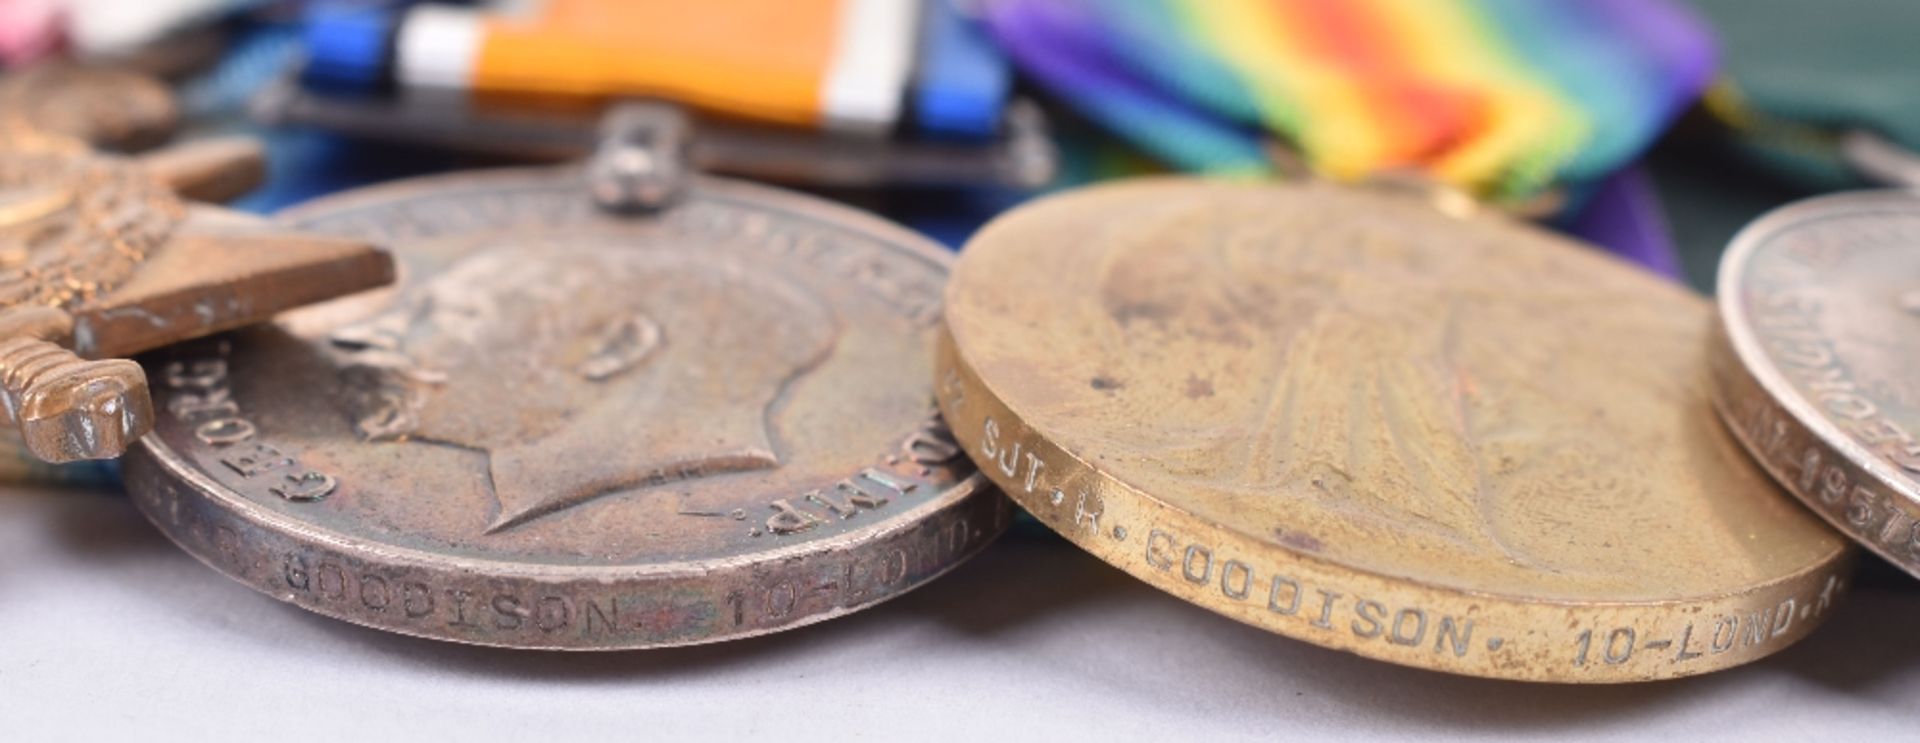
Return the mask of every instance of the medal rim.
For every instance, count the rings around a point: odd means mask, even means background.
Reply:
[[[1564,671],[1546,662],[1576,634],[1572,627],[1583,614],[1619,626],[1643,627],[1677,624],[1682,617],[1744,616],[1773,608],[1785,598],[1820,593],[1822,584],[1831,585],[1836,600],[1848,589],[1853,550],[1844,540],[1834,539],[1834,552],[1795,571],[1733,590],[1654,600],[1588,600],[1536,598],[1413,580],[1311,554],[1261,538],[1161,498],[1086,461],[1089,454],[1061,446],[1056,435],[1025,420],[970,364],[952,323],[944,315],[935,367],[937,401],[956,439],[1000,490],[1047,526],[1082,549],[1154,587],[1220,615],[1291,638],[1402,665],[1489,678],[1566,683],[1620,683],[1692,676],[1745,664],[1792,646],[1827,619],[1831,609],[1809,619],[1796,619],[1790,632],[1756,648],[1742,644],[1731,652],[1692,659],[1687,666],[1633,661],[1617,665],[1596,662]],[[1190,543],[1210,542],[1215,561],[1227,545],[1258,567],[1277,566],[1293,571],[1301,591],[1308,591],[1310,574],[1319,586],[1341,588],[1345,600],[1411,598],[1388,605],[1417,606],[1428,613],[1486,620],[1490,614],[1508,615],[1502,646],[1515,654],[1504,659],[1452,661],[1424,648],[1361,640],[1345,633],[1349,610],[1329,629],[1310,629],[1293,613],[1259,620],[1258,583],[1253,598],[1233,599],[1217,585],[1193,584],[1176,554],[1171,569],[1155,568],[1140,558],[1153,535],[1132,533],[1164,524],[1183,533]],[[1043,460],[1049,479],[1098,494],[1108,512],[1116,504],[1138,515],[1119,537],[1104,524],[1096,534],[1079,528],[1071,495],[1062,503],[1049,503],[1051,493],[1032,490],[984,454],[975,411],[984,406],[1002,428],[1002,442],[1020,440],[1052,450]],[[1133,188],[1204,182],[1188,178],[1143,178],[1094,188]],[[968,254],[964,249],[947,293],[949,301],[961,289]],[[1269,579],[1284,573],[1255,570],[1253,580]]]
[[[516,562],[491,557],[449,556],[330,530],[256,505],[191,463],[170,444],[150,434],[129,451],[126,462],[128,491],[138,508],[175,544],[211,568],[255,590],[319,614],[384,631],[457,643],[508,648],[587,651],[636,649],[707,644],[789,630],[865,609],[919,588],[962,565],[997,540],[1010,523],[1009,504],[977,469],[922,502],[846,532],[735,556],[666,562],[586,565]],[[991,522],[973,521],[966,545],[922,578],[813,614],[796,613],[786,623],[684,639],[595,645],[498,642],[398,623],[367,621],[365,614],[332,610],[322,601],[299,601],[263,588],[258,581],[235,573],[168,526],[156,498],[196,499],[221,518],[286,539],[312,554],[332,554],[375,568],[425,572],[429,585],[444,585],[446,576],[474,576],[524,587],[558,580],[591,581],[606,587],[609,595],[624,587],[641,593],[676,588],[679,581],[718,587],[756,585],[753,576],[776,569],[805,570],[796,563],[856,554],[889,537],[909,535],[945,518],[964,524],[977,515],[992,513]],[[818,197],[705,175],[692,177],[689,192],[713,194],[820,222],[823,215],[838,227],[905,251],[950,277],[952,257],[928,238],[879,217]],[[589,198],[578,166],[500,168],[407,178],[348,190],[299,204],[274,214],[275,223],[287,225],[369,202],[403,200],[408,194],[437,192],[454,183],[466,189],[505,185],[568,184]]]
[[[1767,405],[1786,414],[1778,419],[1793,427],[1792,433],[1818,447],[1825,461],[1844,463],[1852,480],[1858,481],[1862,474],[1894,497],[1889,500],[1913,522],[1920,525],[1920,484],[1903,476],[1824,414],[1791,383],[1766,350],[1748,319],[1750,312],[1743,294],[1750,266],[1766,245],[1783,233],[1818,220],[1855,217],[1874,212],[1891,212],[1920,217],[1920,194],[1910,190],[1884,189],[1824,195],[1805,199],[1771,211],[1741,229],[1730,242],[1717,269],[1715,300],[1719,317],[1715,324],[1713,389],[1716,412],[1744,449],[1779,485],[1836,531],[1920,579],[1920,553],[1902,556],[1828,508],[1781,469],[1738,420],[1736,408],[1744,401]]]

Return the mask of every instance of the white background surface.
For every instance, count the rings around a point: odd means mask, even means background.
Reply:
[[[1052,538],[1011,535],[961,570],[904,598],[846,618],[766,638],[688,649],[605,654],[548,654],[472,648],[387,635],[284,606],[205,568],[167,542],[124,499],[103,493],[0,491],[0,741],[123,738],[150,740],[359,740],[552,741],[747,738],[766,741],[843,740],[1291,740],[1370,737],[1670,740],[1911,739],[1920,729],[1920,583],[1857,592],[1810,640],[1755,665],[1690,680],[1614,687],[1528,685],[1453,677],[1365,660],[1247,628],[1174,600]]]

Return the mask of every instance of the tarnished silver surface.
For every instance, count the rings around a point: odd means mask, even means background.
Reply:
[[[1772,212],[1739,233],[1721,262],[1718,290],[1722,327],[1715,340],[1714,370],[1718,408],[1740,440],[1777,480],[1833,525],[1908,572],[1920,576],[1920,410],[1920,232],[1920,196],[1906,190],[1856,193],[1810,199]]]
[[[812,198],[700,178],[670,210],[620,217],[596,206],[580,170],[507,171],[407,181],[324,200],[285,216],[286,225],[390,244],[403,270],[398,287],[315,307],[262,329],[167,350],[147,359],[162,420],[125,469],[135,501],[178,544],[231,577],[306,609],[377,628],[438,639],[522,648],[611,649],[699,643],[777,631],[856,610],[922,584],[976,552],[1004,528],[1010,506],[973,471],[932,411],[931,350],[947,263],[942,250],[903,229]]]

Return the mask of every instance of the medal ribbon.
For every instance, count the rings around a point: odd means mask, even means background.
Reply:
[[[1590,183],[1636,157],[1677,113],[1697,97],[1715,68],[1715,53],[1706,26],[1668,0],[993,0],[984,14],[996,37],[1030,76],[1093,119],[1175,166],[1204,172],[1261,173],[1274,169],[1269,144],[1276,138],[1296,150],[1316,172],[1352,181],[1385,171],[1413,170],[1494,199],[1523,199],[1559,183]]]

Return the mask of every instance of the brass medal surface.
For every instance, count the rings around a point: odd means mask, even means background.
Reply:
[[[395,288],[298,311],[268,327],[164,350],[147,359],[162,420],[125,465],[128,487],[142,510],[183,548],[236,580],[305,609],[383,630],[468,643],[526,648],[617,649],[701,643],[788,629],[862,608],[927,582],[976,552],[1004,529],[1010,506],[962,456],[933,411],[931,353],[948,261],[942,250],[903,229],[819,200],[741,184],[696,178],[684,200],[655,215],[616,215],[596,208],[579,170],[526,170],[414,180],[325,199],[283,216],[285,226],[390,244],[403,275]]]
[[[1904,191],[1852,193],[1812,199],[1769,213],[1738,235],[1722,259],[1717,298],[1724,325],[1715,340],[1716,401],[1730,428],[1773,476],[1809,507],[1852,538],[1912,574],[1920,576],[1920,396],[1914,368],[1920,365],[1920,196]]]
[[[1168,179],[1094,188],[1037,202],[991,224],[965,248],[949,287],[936,397],[962,446],[1017,503],[1085,549],[1159,588],[1231,618],[1298,639],[1410,666],[1489,677],[1555,682],[1623,682],[1691,675],[1751,661],[1791,644],[1820,623],[1845,585],[1849,546],[1774,487],[1714,418],[1706,387],[1709,305],[1692,294],[1546,233],[1488,215],[1449,218],[1417,198],[1321,185],[1240,185]]]

